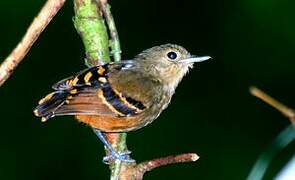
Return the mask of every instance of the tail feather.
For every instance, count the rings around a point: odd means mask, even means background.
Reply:
[[[34,114],[39,117],[42,117],[42,121],[45,121],[49,119],[50,118],[55,116],[55,111],[64,104],[69,93],[70,92],[64,91],[56,91],[54,92],[49,94],[44,98],[39,101],[39,104],[34,111]]]

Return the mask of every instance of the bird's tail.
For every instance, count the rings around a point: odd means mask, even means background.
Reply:
[[[64,91],[56,91],[49,94],[38,102],[39,105],[35,108],[34,113],[37,116],[43,118],[40,120],[44,121],[48,120],[50,118],[55,116],[55,111],[64,104],[69,93],[70,92]]]

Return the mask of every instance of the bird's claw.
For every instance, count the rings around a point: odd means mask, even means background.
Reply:
[[[110,152],[110,154],[109,155],[104,157],[103,160],[103,161],[105,164],[109,164],[112,161],[117,160],[128,163],[133,163],[136,161],[131,158],[130,157],[131,151],[126,151],[124,152],[119,153],[117,152]]]

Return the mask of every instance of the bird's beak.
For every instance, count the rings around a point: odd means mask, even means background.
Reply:
[[[179,62],[187,64],[198,62],[202,62],[210,59],[212,58],[209,56],[202,56],[198,57],[198,56],[193,55],[189,58],[185,59],[179,61]]]

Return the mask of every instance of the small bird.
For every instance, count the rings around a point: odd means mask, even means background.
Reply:
[[[139,54],[132,60],[126,60],[116,63],[110,63],[91,67],[56,83],[52,87],[55,91],[49,94],[39,101],[38,105],[34,111],[35,115],[42,118],[43,122],[55,116],[68,115],[74,115],[78,121],[85,123],[92,127],[104,144],[111,151],[111,156],[105,157],[104,160],[117,159],[129,162],[133,161],[128,157],[129,152],[120,153],[115,151],[107,141],[101,132],[126,132],[136,130],[149,124],[158,117],[163,110],[167,107],[177,86],[189,69],[193,67],[193,63],[208,60],[209,56],[200,57],[192,55],[185,49],[179,45],[169,44],[165,44],[145,50]]]

